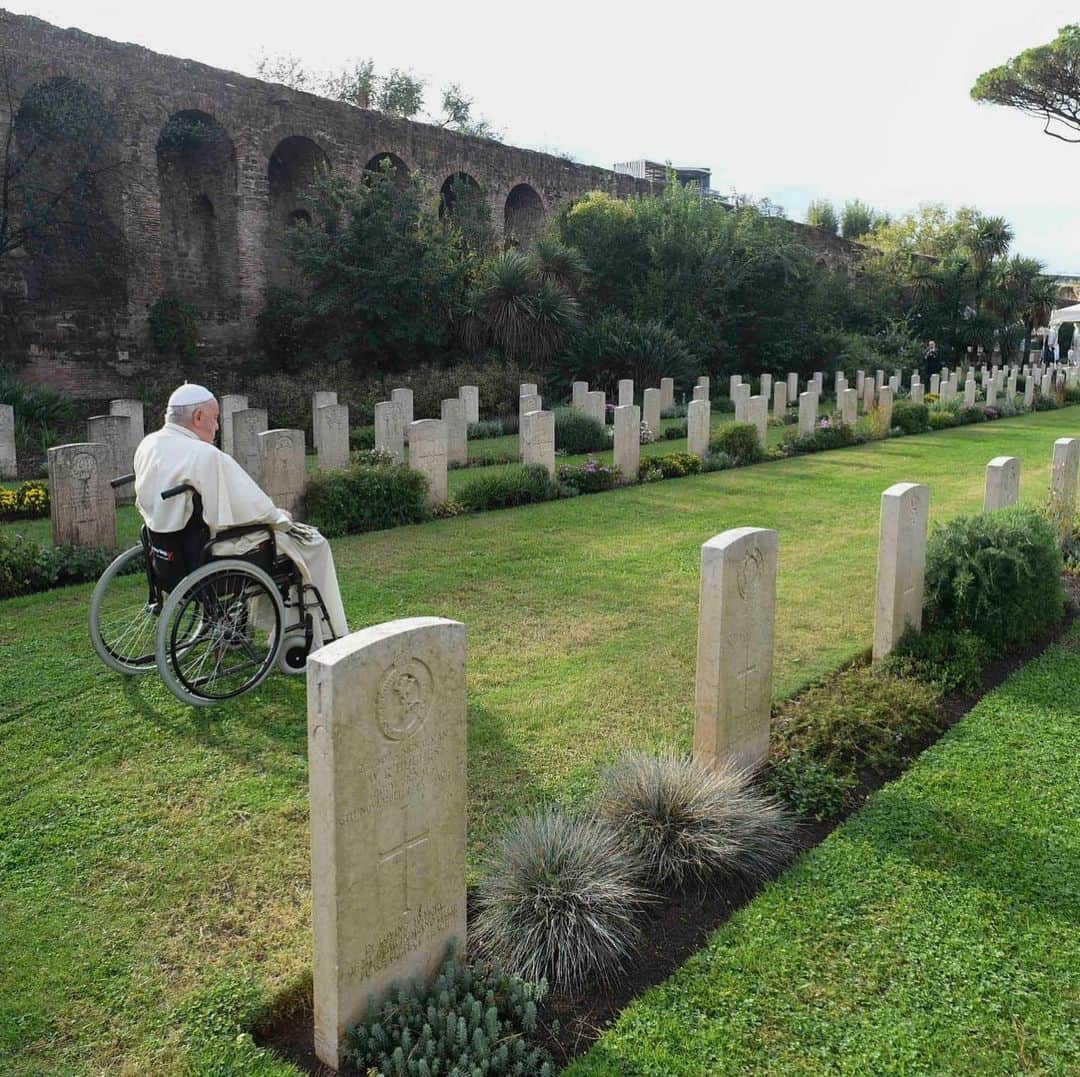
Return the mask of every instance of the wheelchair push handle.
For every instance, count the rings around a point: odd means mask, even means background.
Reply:
[[[161,492],[161,496],[162,500],[166,500],[186,492],[195,492],[195,488],[191,484],[185,483],[165,490]]]
[[[110,486],[115,489],[119,488],[134,482],[135,478],[135,473],[130,473],[111,479],[110,482]]]

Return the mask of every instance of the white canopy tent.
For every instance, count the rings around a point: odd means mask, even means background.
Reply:
[[[1067,322],[1076,323],[1080,322],[1080,304],[1054,310],[1051,314],[1048,330],[1050,345],[1056,343],[1059,329],[1061,325]]]

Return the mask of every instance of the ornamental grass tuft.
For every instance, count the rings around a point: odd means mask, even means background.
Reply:
[[[776,800],[754,785],[750,773],[729,765],[710,768],[688,756],[669,752],[658,755],[630,754],[608,772],[597,811],[615,827],[652,886],[677,888],[690,881],[708,885],[740,877],[758,881],[767,878],[784,863],[792,847],[793,819]]]
[[[546,980],[556,989],[574,991],[591,982],[612,983],[635,953],[641,936],[640,917],[653,896],[641,885],[639,867],[613,827],[596,816],[574,817],[555,809],[539,809],[516,818],[498,840],[476,895],[478,913],[473,930],[473,943],[510,973],[530,981]]]

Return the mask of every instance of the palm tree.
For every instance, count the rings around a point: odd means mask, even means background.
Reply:
[[[1014,236],[1013,230],[1004,217],[982,217],[976,225],[971,241],[972,259],[977,270],[980,274],[984,273],[993,261],[1004,257],[1007,253]]]
[[[541,280],[551,282],[564,292],[575,297],[580,295],[589,274],[588,264],[577,249],[565,245],[552,237],[543,236],[535,241],[530,252],[533,258]]]

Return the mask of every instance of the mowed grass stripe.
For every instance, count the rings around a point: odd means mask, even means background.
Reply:
[[[568,1077],[629,1077],[761,1073],[1075,1073],[1080,1051],[1080,968],[1076,946],[1080,910],[1080,627],[1068,638],[989,695],[901,779],[878,792],[865,807],[715,934],[710,942],[669,980],[634,1003],[584,1059],[569,1068]]]
[[[221,969],[247,970],[274,991],[296,982],[310,970],[304,681],[277,675],[243,700],[209,711],[191,711],[170,698],[154,675],[128,682],[99,666],[85,635],[88,586],[0,603],[0,952],[17,975],[0,977],[0,1069],[23,1073],[173,1070],[179,1065],[168,1014],[174,1004]],[[892,481],[929,481],[935,519],[979,508],[985,463],[996,454],[1021,456],[1025,499],[1044,500],[1053,438],[1080,432],[1080,411],[1067,410],[598,495],[338,540],[334,548],[352,625],[426,614],[454,617],[467,624],[469,644],[470,861],[474,871],[497,824],[520,806],[548,796],[574,802],[589,794],[600,765],[630,745],[691,742],[699,544],[725,528],[747,524],[776,527],[781,534],[775,693],[783,696],[870,645],[879,496]]]

